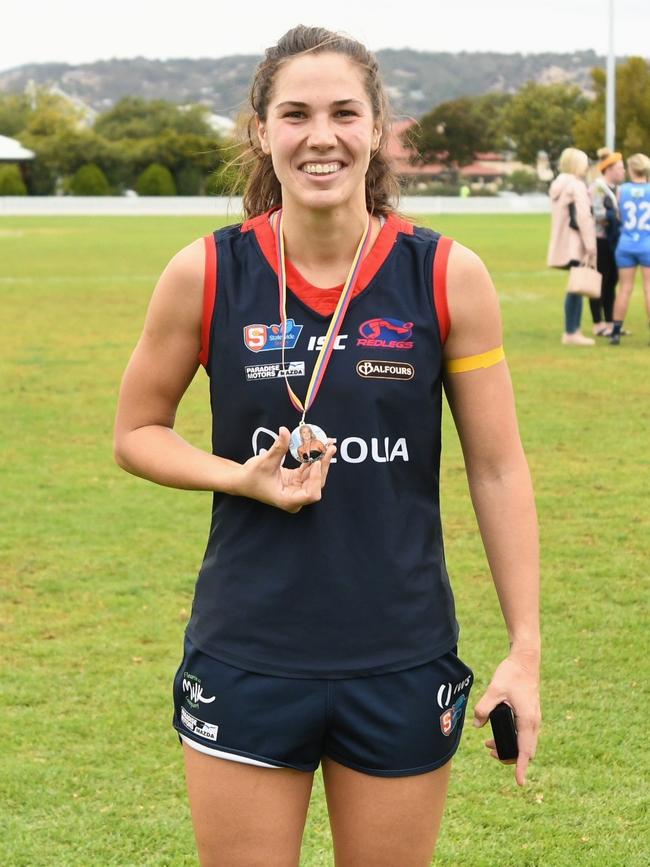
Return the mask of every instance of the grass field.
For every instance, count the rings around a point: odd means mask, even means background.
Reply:
[[[118,381],[135,342],[156,277],[173,252],[214,225],[201,218],[0,218],[2,473],[1,591],[0,864],[4,867],[196,864],[179,748],[171,726],[171,685],[209,522],[210,496],[160,488],[124,474],[112,463],[111,430]],[[435,227],[479,251],[491,269],[502,301],[508,356],[517,392],[521,429],[536,484],[543,551],[543,733],[526,789],[515,788],[512,771],[489,760],[481,743],[485,735],[467,726],[455,768],[435,864],[468,867],[555,865],[642,866],[648,864],[648,621],[650,350],[638,287],[627,324],[633,334],[615,349],[602,340],[593,350],[560,347],[564,274],[544,269],[548,218],[535,216],[437,217]],[[505,633],[471,512],[458,444],[448,417],[445,421],[444,510],[448,559],[463,631],[460,651],[476,673],[475,701],[507,648]],[[301,864],[310,867],[333,864],[321,779],[317,774]],[[209,446],[207,379],[200,372],[180,411],[178,430],[198,446]]]

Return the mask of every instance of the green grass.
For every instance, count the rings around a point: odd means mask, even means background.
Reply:
[[[174,251],[219,223],[201,218],[72,218],[0,218],[2,472],[0,553],[1,755],[0,775],[1,865],[191,865],[196,863],[179,750],[171,725],[171,685],[209,520],[209,496],[159,488],[123,474],[111,460],[111,429],[118,381],[137,337],[155,279]],[[516,387],[521,428],[536,485],[543,551],[543,736],[525,790],[515,788],[511,771],[486,758],[482,733],[467,727],[457,760],[436,860],[440,865],[598,865],[647,864],[648,697],[647,586],[650,542],[648,433],[650,350],[638,287],[627,324],[634,333],[616,350],[602,341],[594,350],[560,347],[564,274],[544,268],[548,220],[541,216],[437,217],[431,224],[477,250],[491,268],[502,302],[508,357]],[[471,512],[457,439],[445,418],[444,509],[448,558],[463,630],[461,652],[476,673],[475,700],[506,649],[505,633]],[[333,864],[321,778],[318,774],[304,842],[303,867]],[[209,446],[207,379],[200,373],[181,408],[178,429],[196,445]]]

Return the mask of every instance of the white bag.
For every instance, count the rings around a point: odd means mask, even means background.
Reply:
[[[569,293],[582,295],[591,298],[600,298],[602,285],[602,275],[595,269],[585,265],[570,267],[567,290]]]

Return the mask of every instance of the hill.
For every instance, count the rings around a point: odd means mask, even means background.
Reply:
[[[30,81],[43,85],[52,85],[90,105],[96,112],[104,111],[126,94],[150,99],[163,97],[179,103],[196,102],[206,103],[216,113],[233,117],[247,98],[247,91],[253,69],[260,58],[254,55],[235,55],[218,58],[153,60],[142,57],[104,60],[82,65],[54,64],[31,64],[0,72],[0,90],[22,92]],[[530,79],[544,84],[564,81],[576,84],[589,94],[591,83],[590,70],[595,66],[605,66],[605,58],[593,52],[527,54],[418,52],[410,49],[384,49],[377,54],[396,114],[419,117],[437,104],[462,95],[476,95],[491,91],[514,92]]]

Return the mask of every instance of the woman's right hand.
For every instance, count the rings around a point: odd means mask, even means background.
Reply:
[[[321,459],[310,464],[305,463],[294,469],[288,469],[282,466],[289,447],[290,433],[286,427],[281,427],[275,443],[269,450],[246,461],[241,467],[238,482],[232,493],[254,499],[292,513],[297,513],[303,506],[319,501],[327,476],[331,460],[336,452],[335,446],[329,442],[325,453]]]

